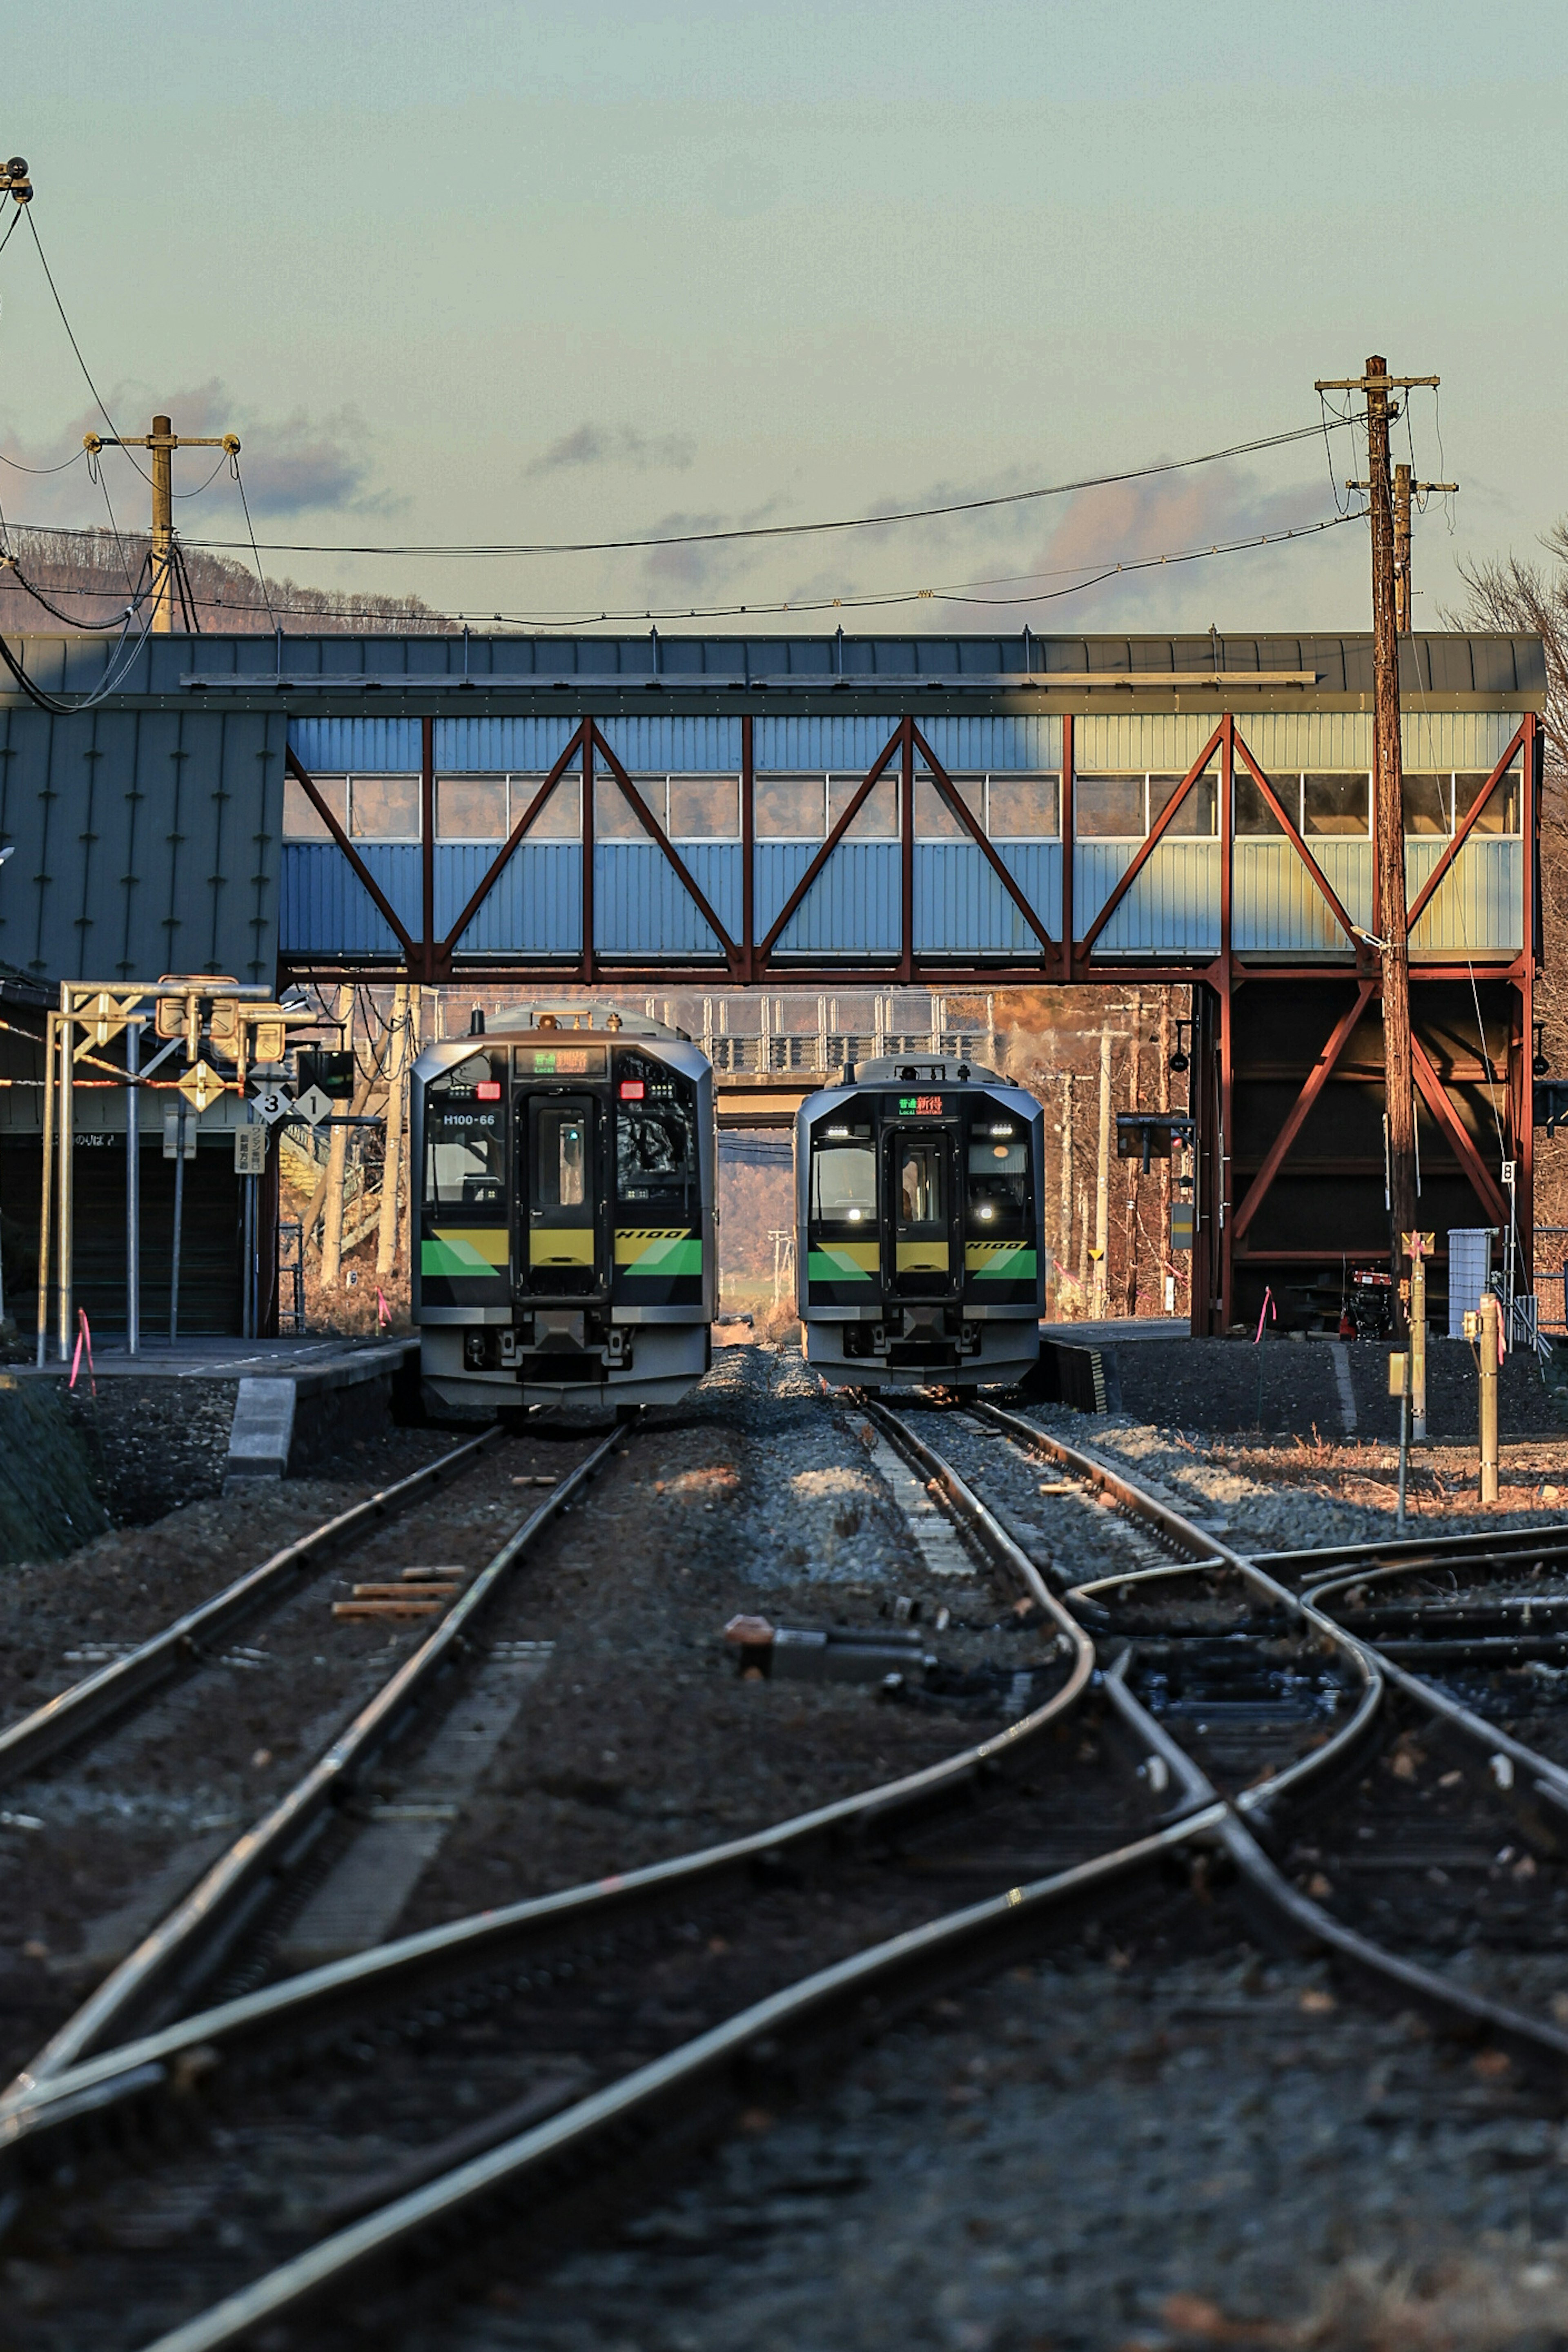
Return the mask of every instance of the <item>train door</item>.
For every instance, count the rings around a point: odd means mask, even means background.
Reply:
[[[896,1127],[888,1131],[884,1280],[889,1297],[912,1300],[955,1297],[959,1292],[962,1270],[956,1129],[924,1123],[919,1127]]]
[[[533,1295],[578,1297],[599,1292],[605,1282],[598,1141],[599,1106],[591,1096],[533,1094],[528,1097],[528,1128],[524,1198],[520,1204],[526,1225],[527,1286]]]

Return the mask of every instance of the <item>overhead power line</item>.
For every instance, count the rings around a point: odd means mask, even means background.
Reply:
[[[1000,608],[1031,605],[1068,598],[1116,577],[1202,562],[1243,551],[1300,544],[1362,517],[1359,509],[1332,517],[1210,545],[1143,556],[1110,559],[1075,570],[1061,586],[1029,584],[1065,577],[1061,572],[1012,575],[1008,578],[850,593],[659,609],[645,606],[615,611],[574,609],[491,614],[489,621],[514,627],[566,628],[611,623],[620,625],[700,618],[760,618],[845,611],[885,609],[927,602]],[[228,598],[192,596],[195,607],[210,613],[267,613],[275,625],[280,617],[363,622],[370,618],[359,608],[284,603],[273,597],[242,605]],[[19,584],[58,618],[67,617],[35,591],[14,559],[10,566]],[[1017,593],[997,595],[978,593],[991,587],[1015,588]],[[54,536],[101,537],[100,532],[55,532]],[[476,616],[460,614],[445,617],[457,625]],[[48,528],[16,524],[18,530]]]
[[[269,552],[465,559],[597,554],[782,539],[870,530],[1015,507],[1100,488],[1118,486],[1225,461],[1319,437],[1326,428],[1320,423],[1240,442],[1212,451],[1017,491],[870,514],[794,523],[761,523],[721,529],[567,542],[416,542],[399,543],[259,541],[258,546]],[[248,541],[205,540],[187,542],[215,551],[244,551]],[[1357,416],[1330,418],[1330,430],[1363,421]]]

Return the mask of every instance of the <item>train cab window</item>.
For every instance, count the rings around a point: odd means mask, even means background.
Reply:
[[[428,1209],[505,1215],[506,1112],[501,1084],[492,1075],[489,1056],[475,1055],[430,1087],[426,1102],[424,1198]]]
[[[1027,1134],[1016,1121],[981,1119],[972,1127],[967,1146],[965,1209],[969,1228],[979,1237],[1014,1237],[1026,1233],[1030,1207]]]
[[[868,1124],[830,1129],[814,1138],[811,1170],[810,1214],[813,1224],[874,1226],[876,1214],[876,1161]]]
[[[584,1108],[540,1105],[535,1123],[534,1205],[540,1208],[580,1208],[586,1203],[588,1182],[588,1120]]]

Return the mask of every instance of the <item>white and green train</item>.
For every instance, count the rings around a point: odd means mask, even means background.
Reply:
[[[708,1369],[717,1284],[714,1224],[716,1152],[712,1068],[686,1035],[630,1010],[542,1003],[507,1011],[468,1036],[429,1047],[415,1066],[412,1163],[420,1172],[413,1297],[426,1401],[433,1411],[474,1419],[521,1405],[635,1407],[679,1399]]]
[[[900,1057],[866,1062],[801,1106],[796,1130],[798,1289],[808,1361],[830,1383],[868,1387],[940,1385],[959,1390],[1020,1381],[1037,1362],[1045,1296],[1043,1212],[1043,1109],[1035,1097],[993,1073],[963,1063]]]

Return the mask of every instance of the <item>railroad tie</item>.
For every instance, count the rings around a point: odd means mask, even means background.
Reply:
[[[405,1568],[395,1581],[354,1583],[351,1600],[332,1602],[333,1618],[341,1620],[407,1619],[439,1613],[444,1603],[454,1598],[468,1580],[472,1572],[463,1566]]]

